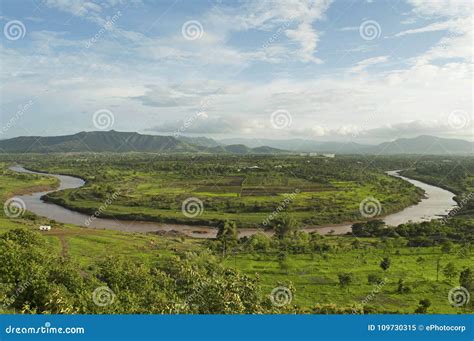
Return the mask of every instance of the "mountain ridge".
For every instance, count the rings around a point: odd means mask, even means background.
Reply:
[[[177,153],[188,152],[247,154],[278,153],[286,153],[283,151],[269,147],[250,148],[242,145],[235,145],[223,146],[211,139],[203,137],[195,138],[152,135],[145,135],[134,132],[120,132],[113,130],[108,131],[103,131],[81,132],[70,135],[44,137],[38,136],[22,136],[4,140],[0,140],[0,152],[7,153],[28,153],[81,152],[114,152],[118,153],[125,152]]]
[[[272,154],[307,153],[364,154],[390,155],[403,154],[429,154],[436,155],[459,154],[474,154],[474,142],[458,139],[449,139],[426,135],[419,136],[412,138],[403,138],[374,145],[361,144],[353,142],[314,141],[298,139],[282,140],[260,139],[228,139],[217,141],[208,137],[181,137],[140,134],[136,132],[122,132],[111,130],[109,131],[95,131],[87,132],[83,131],[72,135],[52,136],[22,136],[4,140],[0,140],[0,152],[7,153],[16,153],[91,152],[141,152],[164,153],[205,153],[218,154],[222,153],[241,154]]]
[[[323,141],[318,141],[298,139],[281,140],[261,139],[245,139],[233,138],[220,140],[221,143],[245,144],[252,148],[256,144],[264,144],[274,148],[279,148],[284,145],[286,150],[293,152],[306,153],[325,153],[348,154],[380,154],[384,155],[407,154],[431,154],[438,155],[461,154],[474,154],[474,143],[460,139],[444,138],[427,135],[421,135],[413,138],[400,138],[393,141],[383,142],[376,145],[362,144],[351,141],[347,142]]]

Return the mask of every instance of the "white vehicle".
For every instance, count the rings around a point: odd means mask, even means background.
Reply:
[[[51,226],[47,225],[43,225],[39,227],[39,230],[42,231],[49,231],[51,230]]]

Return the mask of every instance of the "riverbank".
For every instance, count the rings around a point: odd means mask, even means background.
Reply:
[[[188,224],[178,224],[162,222],[156,222],[133,220],[117,220],[115,216],[102,218],[95,217],[91,219],[97,208],[93,208],[83,212],[78,212],[77,209],[64,207],[64,203],[43,202],[42,198],[53,191],[40,192],[20,197],[25,201],[27,209],[38,215],[64,223],[92,228],[107,229],[129,232],[171,232],[175,231],[196,238],[216,238],[216,229],[211,226],[207,226]],[[442,214],[446,214],[454,207],[455,203],[452,199],[454,194],[443,189],[397,175],[401,178],[421,188],[427,192],[427,198],[423,199],[417,204],[406,208],[398,212],[381,217],[388,225],[396,225],[410,221],[422,221],[439,218]],[[86,182],[82,179],[67,175],[53,174],[28,170],[22,167],[10,167],[17,172],[36,173],[56,177],[60,182],[59,189],[72,189],[82,187]],[[307,226],[301,229],[308,232],[317,232],[321,234],[344,234],[350,232],[353,222],[318,226]],[[269,234],[273,233],[259,228],[240,229],[239,237],[248,236],[256,233],[263,232]]]

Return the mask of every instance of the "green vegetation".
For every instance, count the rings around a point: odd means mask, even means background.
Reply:
[[[56,179],[33,174],[28,174],[22,173],[22,174],[9,170],[7,166],[8,164],[0,161],[0,197],[3,203],[7,199],[15,195],[19,195],[51,189],[57,187],[58,183]]]
[[[101,214],[118,218],[145,220],[172,223],[200,224],[217,226],[223,220],[234,220],[239,228],[252,227],[264,227],[269,215],[282,209],[291,213],[297,224],[313,226],[363,220],[359,208],[360,202],[369,197],[375,197],[381,204],[383,215],[398,211],[420,200],[422,193],[414,186],[402,180],[385,175],[383,171],[351,158],[339,158],[256,156],[203,156],[195,157],[134,154],[100,155],[89,155],[31,157],[21,160],[26,166],[36,170],[76,175],[86,180],[86,185],[79,189],[61,191],[47,195],[47,200],[78,211],[93,214],[97,207],[97,203],[112,195],[116,197]],[[189,218],[182,214],[182,204],[189,197],[197,198],[203,202],[203,213]]]
[[[288,189],[297,183],[303,195],[320,196],[326,191],[306,192],[303,184],[331,186],[331,196],[340,195],[341,206],[329,207],[314,211],[309,218],[299,215],[299,210],[310,204],[297,198],[267,225],[276,231],[274,236],[261,233],[238,239],[236,230],[245,226],[246,216],[253,217],[250,196],[234,196],[244,204],[239,212],[222,214],[226,219],[214,218],[219,230],[217,240],[203,240],[165,235],[128,233],[80,228],[51,221],[28,213],[13,219],[0,214],[0,313],[319,313],[474,313],[473,302],[458,307],[452,306],[447,297],[451,289],[460,285],[472,293],[474,289],[474,255],[472,251],[474,220],[468,212],[471,204],[443,221],[405,224],[388,228],[379,220],[356,223],[353,235],[322,236],[297,230],[306,219],[343,218],[356,200],[347,197],[347,203],[342,200],[347,195],[370,195],[380,199],[384,208],[397,199],[409,201],[418,195],[412,187],[382,174],[387,169],[407,168],[415,163],[411,157],[384,157],[369,165],[361,159],[349,157],[334,160],[253,156],[241,159],[230,157],[211,162],[205,157],[186,169],[190,183],[211,178],[219,179],[218,173],[207,173],[198,167],[211,164],[227,177],[230,167],[239,167],[249,186],[257,187],[258,180],[273,188],[280,187],[288,175]],[[80,155],[24,155],[19,162],[31,168],[84,176],[88,185],[82,190],[61,192],[51,197],[66,198],[75,204],[87,205],[96,210],[110,193],[120,188],[119,205],[113,207],[130,213],[134,209],[157,211],[146,202],[155,196],[172,199],[178,185],[183,187],[183,156],[146,160],[145,155]],[[4,201],[12,195],[56,186],[55,180],[45,176],[13,173],[6,166],[19,157],[3,156],[0,195]],[[460,157],[451,159],[466,171],[442,183],[462,198],[469,195],[474,165],[469,159]],[[194,185],[182,193],[202,198],[210,214],[218,214],[209,203],[226,206],[227,192],[217,191],[199,192]],[[282,286],[292,293],[291,299],[283,307],[272,304],[271,291]],[[421,177],[428,164],[441,161],[437,158],[423,157],[410,172]],[[271,207],[273,197],[284,198],[281,193],[257,196],[261,205]],[[106,305],[97,305],[93,298],[97,289],[105,290]],[[267,171],[244,170],[243,165],[258,164]],[[53,225],[50,232],[35,232],[40,224]],[[136,200],[139,206],[128,207],[122,200]],[[349,181],[351,189],[333,190]],[[433,171],[430,176],[440,181],[443,175]],[[164,173],[174,177],[168,183],[164,181]],[[384,181],[384,190],[376,185],[379,180]],[[291,168],[293,173],[284,173],[285,167]],[[395,193],[398,187],[403,194]],[[275,164],[286,165],[280,169]],[[178,212],[178,202],[173,202]]]
[[[328,237],[302,232],[294,232],[283,239],[258,234],[242,240],[239,245],[225,260],[227,265],[243,271],[247,274],[258,273],[263,286],[268,292],[279,283],[292,283],[296,291],[294,295],[294,304],[314,310],[317,305],[335,304],[340,307],[355,305],[361,307],[367,312],[392,313],[414,313],[420,299],[430,298],[433,306],[427,312],[438,313],[451,313],[472,311],[473,307],[462,309],[450,306],[447,299],[449,290],[453,287],[460,285],[462,272],[473,264],[472,243],[455,243],[453,249],[446,254],[441,245],[420,247],[408,246],[409,241],[403,237],[381,238],[356,238],[348,236]],[[370,302],[363,303],[365,299],[380,282],[380,290]],[[219,254],[219,244],[213,241],[209,246],[215,248],[215,253]],[[281,257],[284,253],[284,267]],[[467,286],[472,280],[465,280]],[[474,228],[472,221],[469,227]],[[451,269],[445,272],[443,268]]]
[[[272,312],[270,302],[259,294],[255,279],[251,279],[230,269],[225,269],[206,255],[186,254],[181,258],[175,257],[150,265],[132,261],[123,257],[105,257],[97,260],[86,269],[80,270],[79,266],[69,257],[62,257],[53,253],[40,235],[25,229],[15,229],[0,236],[0,279],[3,285],[0,290],[0,297],[6,312],[13,310],[23,313],[57,313],[61,314],[82,313],[250,313]]]

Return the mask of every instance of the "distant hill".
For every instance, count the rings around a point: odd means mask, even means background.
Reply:
[[[474,143],[459,139],[449,139],[423,135],[413,138],[401,138],[391,142],[382,143],[372,148],[372,153],[381,154],[434,154],[438,155],[451,154],[474,154]]]
[[[440,138],[431,136],[421,136],[414,138],[403,138],[377,145],[367,145],[350,142],[346,143],[338,142],[322,142],[294,139],[290,140],[248,139],[229,139],[217,142],[212,139],[204,137],[183,137],[144,135],[134,132],[120,132],[112,130],[108,131],[82,132],[71,135],[47,137],[33,136],[18,137],[4,140],[0,140],[0,152],[14,153],[83,152],[142,152],[165,153],[207,153],[218,154],[222,153],[241,154],[283,154],[293,152],[333,153],[338,154],[372,154],[383,155],[406,154],[432,154],[436,155],[455,154],[474,154],[474,143],[465,140]]]
[[[224,144],[243,144],[252,147],[262,146],[263,145],[295,152],[312,152],[348,154],[356,154],[364,151],[373,146],[369,145],[360,144],[353,142],[324,142],[300,139],[277,140],[271,139],[251,139],[231,138],[218,141]]]
[[[214,140],[210,138],[204,137],[192,137],[180,136],[176,138],[180,141],[193,145],[205,147],[216,147],[222,145],[222,144],[217,142]]]
[[[53,137],[40,137],[36,136],[20,137],[0,141],[0,149],[5,152],[35,152],[39,153],[48,152],[131,152],[135,151],[140,152],[167,152],[196,151],[196,148],[171,136],[164,136],[142,135],[135,132],[118,132],[113,130],[105,132],[98,131],[90,132],[81,132],[73,135],[69,135]]]
[[[248,147],[242,144],[236,144],[234,145],[220,146],[206,149],[206,152],[213,153],[221,153],[244,154],[286,154],[290,152],[279,149],[266,146],[257,147],[253,148]]]
[[[226,146],[222,146],[213,140],[208,138],[202,137],[195,138],[166,136],[144,135],[134,132],[120,132],[112,130],[107,131],[81,132],[73,135],[57,136],[51,137],[29,136],[20,137],[4,140],[0,140],[0,152],[13,153],[27,153],[76,152],[142,152],[165,153],[193,152],[214,153],[257,154],[268,154],[279,153],[284,152],[274,148],[266,147],[250,148],[244,145]]]
[[[424,135],[413,138],[401,138],[394,141],[382,143],[378,145],[374,145],[360,144],[352,142],[325,142],[297,139],[281,140],[259,139],[241,139],[237,138],[221,140],[220,142],[230,144],[240,143],[252,147],[258,145],[266,145],[275,148],[283,149],[294,152],[336,153],[337,154],[372,154],[383,155],[406,154],[431,154],[435,155],[458,154],[474,154],[474,143],[466,140],[442,138]]]

